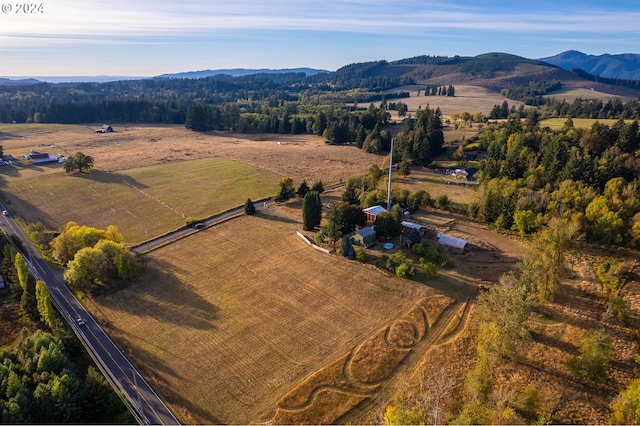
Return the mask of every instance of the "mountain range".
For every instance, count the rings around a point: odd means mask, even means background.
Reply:
[[[576,68],[580,68],[590,74],[608,78],[613,78],[631,80],[640,80],[640,54],[624,53],[626,54],[616,54],[590,55],[574,50],[569,50],[554,56],[539,59],[540,60],[563,68],[570,71]]]
[[[277,74],[294,73],[305,74],[308,82],[325,83],[345,82],[360,79],[394,79],[430,85],[470,84],[497,91],[510,87],[526,86],[532,81],[561,81],[564,86],[596,88],[606,85],[605,93],[634,97],[638,94],[618,93],[604,80],[597,84],[594,79],[582,74],[571,72],[577,67],[589,74],[609,78],[640,81],[640,54],[608,55],[594,56],[575,51],[568,51],[551,57],[539,59],[529,59],[505,53],[488,53],[470,57],[455,56],[451,57],[425,55],[393,61],[377,61],[349,64],[333,72],[310,68],[264,69],[248,69],[242,68],[193,71],[145,77],[105,76],[84,77],[80,76],[56,77],[18,77],[0,78],[0,85],[18,85],[33,84],[43,81],[72,86],[80,82],[104,83],[113,81],[150,79],[159,80],[182,79],[198,79],[212,76],[225,75],[233,77],[260,74]]]
[[[219,75],[227,75],[233,77],[264,73],[269,74],[296,73],[303,73],[309,76],[321,73],[327,73],[331,71],[326,70],[307,68],[271,69],[256,69],[235,68],[231,69],[222,69],[193,71],[165,74],[150,77],[132,76],[103,75],[95,76],[45,76],[23,77],[0,77],[0,85],[12,85],[35,84],[42,82],[57,83],[76,83],[80,82],[97,83],[102,83],[114,81],[149,79],[178,78],[183,78],[196,79]]]

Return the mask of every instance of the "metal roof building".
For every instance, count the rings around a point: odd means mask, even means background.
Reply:
[[[439,243],[445,245],[456,248],[460,250],[464,250],[469,242],[465,240],[442,233],[438,233],[437,235]]]

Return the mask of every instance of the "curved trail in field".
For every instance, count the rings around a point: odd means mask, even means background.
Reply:
[[[471,296],[465,300],[450,300],[446,306],[442,307],[437,295],[417,301],[412,310],[383,328],[353,348],[349,353],[312,374],[282,397],[269,419],[263,422],[269,424],[315,423],[320,424],[333,423],[348,413],[355,407],[372,399],[381,386],[393,378],[399,367],[406,363],[409,356],[420,359],[433,347],[450,341],[459,335],[467,321],[472,301]],[[328,378],[333,378],[333,383],[327,382]]]

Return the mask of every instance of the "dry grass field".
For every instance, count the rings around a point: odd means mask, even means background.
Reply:
[[[250,135],[219,132],[197,133],[180,126],[168,126],[114,125],[114,133],[96,134],[93,126],[22,125],[2,124],[0,128],[0,141],[6,153],[21,156],[32,149],[53,154],[64,153],[68,155],[80,151],[94,158],[96,168],[107,172],[126,170],[147,166],[201,158],[222,157],[239,161],[284,176],[292,177],[296,182],[322,180],[326,185],[337,183],[351,175],[366,171],[371,164],[379,164],[380,157],[349,146],[328,146],[321,137],[310,135]],[[4,173],[0,168],[0,176]]]
[[[146,272],[135,284],[124,290],[98,298],[94,312],[137,365],[141,368],[181,419],[188,423],[249,423],[273,410],[279,398],[297,383],[329,362],[347,353],[357,345],[412,309],[415,302],[435,292],[419,283],[391,278],[380,272],[312,249],[294,234],[300,224],[278,216],[260,216],[235,219],[153,252],[145,256]]]
[[[368,252],[372,260],[365,265],[314,250],[294,234],[301,228],[298,199],[252,217],[242,216],[203,230],[140,257],[146,267],[141,278],[126,288],[86,300],[87,306],[184,423],[305,423],[376,424],[386,403],[412,383],[418,375],[445,366],[461,384],[475,360],[476,328],[473,320],[476,285],[493,285],[501,274],[512,270],[526,249],[527,243],[454,214],[424,208],[410,218],[428,226],[430,235],[443,231],[471,242],[470,252],[449,252],[455,267],[439,270],[438,278],[412,281],[393,277],[373,265],[383,252],[379,244]],[[33,166],[24,164],[0,168],[1,196],[11,202],[12,211],[27,219],[56,224],[68,220],[110,223],[116,217],[111,208],[133,219],[121,219],[125,234],[139,240],[183,224],[186,216],[212,214],[232,202],[230,194],[212,193],[228,174],[246,175],[269,191],[281,176],[291,176],[296,182],[322,179],[325,185],[366,173],[371,164],[381,164],[383,157],[367,154],[356,148],[325,145],[320,137],[305,136],[201,134],[170,126],[117,127],[114,134],[96,135],[92,126],[0,125],[0,144],[17,158],[31,149],[71,154],[79,150],[94,157],[97,171],[81,176],[65,176],[59,165]],[[495,378],[502,396],[519,395],[527,383],[536,386],[553,423],[607,424],[609,401],[635,372],[635,347],[626,330],[607,315],[592,268],[604,253],[573,253],[557,304],[540,306],[529,323],[533,338],[525,343],[521,365],[500,367]],[[606,391],[596,394],[583,387],[570,374],[565,363],[578,353],[578,343],[588,330],[603,327],[612,336],[617,358],[610,370]],[[414,191],[424,188],[434,197],[445,193],[454,203],[468,203],[478,195],[473,188],[445,184],[442,176],[425,169],[414,169],[408,177],[394,179],[394,185]],[[637,274],[633,274],[623,292],[634,326],[640,327],[640,288]],[[323,203],[334,203],[340,196],[340,190],[322,194]],[[483,111],[460,104],[449,112]],[[439,97],[421,98],[434,107]],[[503,102],[492,98],[486,105]],[[465,88],[456,88],[462,99]],[[196,187],[194,194],[183,194]]]
[[[501,105],[506,99],[510,106],[515,105],[517,109],[522,103],[508,99],[496,92],[477,86],[455,85],[455,97],[439,96],[423,96],[423,90],[419,97],[417,87],[412,86],[405,89],[401,88],[394,89],[393,91],[409,91],[411,97],[397,100],[407,104],[408,112],[414,114],[419,107],[425,108],[427,106],[432,109],[439,107],[445,119],[450,117],[453,114],[460,114],[465,111],[471,113],[480,112],[485,115],[489,114],[494,105]],[[398,119],[394,112],[393,118]]]
[[[570,102],[578,98],[585,99],[592,99],[606,102],[613,98],[618,98],[625,102],[633,98],[631,98],[619,95],[614,95],[587,88],[575,87],[567,87],[551,93],[548,97],[560,100],[565,100]]]
[[[365,173],[372,164],[378,164],[383,157],[365,153],[357,148],[326,145],[321,138],[313,136],[271,135],[239,135],[224,133],[196,133],[179,126],[117,127],[112,134],[96,134],[92,126],[44,125],[16,125],[0,124],[0,141],[6,154],[11,154],[20,161],[15,165],[0,168],[0,184],[4,188],[3,196],[11,211],[28,222],[40,221],[48,227],[55,229],[68,221],[100,227],[116,224],[129,242],[143,241],[184,225],[187,219],[199,219],[242,204],[248,198],[256,199],[276,195],[280,177],[291,176],[297,186],[305,178],[310,184],[320,179],[327,185],[339,182],[349,176]],[[70,176],[63,173],[61,164],[29,165],[22,156],[31,150],[68,155],[80,151],[94,158],[96,171]]]

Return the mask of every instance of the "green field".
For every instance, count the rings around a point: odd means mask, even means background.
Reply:
[[[610,126],[614,125],[618,120],[616,119],[593,119],[577,118],[573,118],[574,127],[579,128],[587,129],[592,127],[592,125],[596,122]],[[540,126],[543,127],[547,126],[554,130],[559,130],[563,127],[567,120],[567,118],[551,118],[549,119],[545,119],[540,121]],[[633,120],[624,120],[628,123]]]
[[[127,241],[132,243],[144,241],[182,226],[190,219],[201,219],[242,204],[248,198],[257,199],[277,194],[279,178],[275,173],[265,171],[237,161],[215,157],[211,158],[158,165],[114,173],[98,170],[84,174],[66,175],[59,166],[20,166],[2,169],[3,196],[11,211],[19,214],[28,223],[40,221],[49,228],[57,228],[69,221],[104,228],[111,224],[117,225]]]

